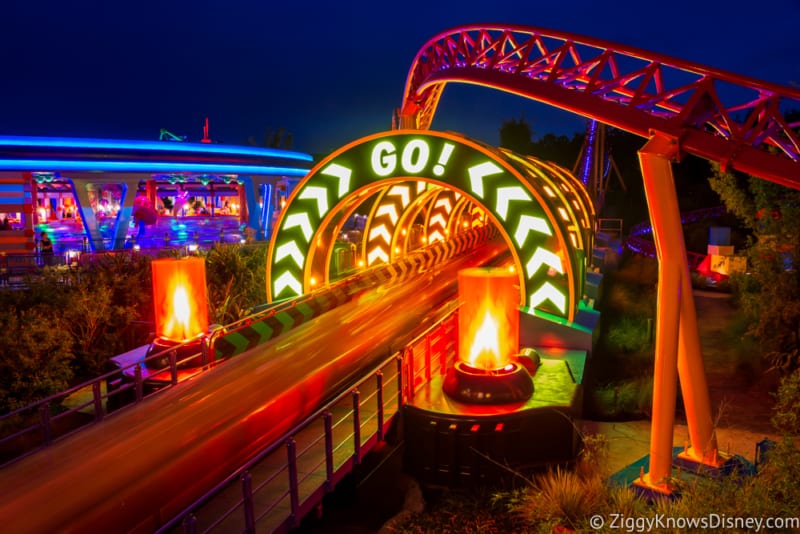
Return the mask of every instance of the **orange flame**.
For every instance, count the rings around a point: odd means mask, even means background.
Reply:
[[[472,367],[490,369],[497,368],[500,358],[500,350],[498,336],[498,326],[497,322],[487,308],[483,321],[475,334],[470,347],[469,361]]]
[[[175,341],[183,341],[191,339],[206,332],[208,328],[207,294],[205,278],[205,266],[203,258],[170,259],[152,260],[152,265],[156,334],[163,338]]]
[[[518,351],[519,329],[518,307],[519,299],[519,289],[516,275],[505,269],[467,269],[459,273],[459,296],[461,303],[459,314],[459,359],[471,367],[488,371],[501,369],[509,364]]]

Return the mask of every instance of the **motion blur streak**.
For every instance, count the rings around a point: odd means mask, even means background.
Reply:
[[[492,242],[414,279],[392,287],[379,287],[269,343],[262,345],[174,389],[163,392],[45,450],[4,468],[0,475],[0,523],[4,532],[24,533],[77,532],[152,532],[265,447],[270,445],[377,362],[412,339],[413,334],[431,323],[438,307],[456,293],[457,271],[507,257],[506,243]]]

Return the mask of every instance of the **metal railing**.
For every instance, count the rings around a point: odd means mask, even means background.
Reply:
[[[0,415],[0,467],[36,452],[93,424],[97,424],[118,411],[137,404],[147,397],[174,386],[183,381],[208,370],[226,359],[216,359],[213,342],[227,334],[304,303],[309,303],[329,293],[342,289],[348,299],[382,279],[374,274],[387,268],[386,264],[365,270],[356,275],[336,282],[319,290],[273,304],[231,324],[165,350],[148,355],[120,368],[16,410]],[[182,354],[196,344],[198,349],[179,358],[177,354]],[[411,271],[393,276],[397,279],[412,275]],[[130,351],[146,353],[149,345]],[[76,404],[70,406],[68,401],[78,399]],[[330,305],[331,299],[325,299]]]
[[[404,404],[414,397],[415,392],[437,373],[444,374],[456,357],[457,311],[450,302],[444,318],[412,340],[409,344],[368,371],[357,381],[257,455],[159,529],[157,533],[182,532],[188,534],[218,532],[286,532],[298,526],[302,518],[314,509],[326,494],[332,491],[338,482],[354,468],[375,445],[383,441]]]
[[[140,402],[145,398],[166,388],[172,387],[212,367],[214,363],[209,350],[218,332],[147,355],[148,345],[130,352],[141,351],[144,356],[140,360],[26,406],[0,416],[0,467],[32,454],[91,425],[99,423],[116,412]]]

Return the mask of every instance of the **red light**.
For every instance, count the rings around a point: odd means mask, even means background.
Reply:
[[[168,340],[180,342],[192,339],[208,330],[208,316],[207,293],[205,273],[205,264],[203,258],[191,257],[177,260],[173,259],[160,259],[151,261],[155,315],[155,329],[158,336]]]
[[[469,367],[488,371],[501,370],[511,364],[514,356],[518,351],[519,329],[519,318],[518,311],[519,295],[518,276],[504,268],[476,268],[459,271],[459,360]]]

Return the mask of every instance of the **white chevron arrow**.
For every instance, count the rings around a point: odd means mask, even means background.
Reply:
[[[290,288],[296,295],[300,295],[302,292],[302,286],[300,283],[290,272],[286,271],[279,277],[275,280],[274,285],[275,291],[274,296],[278,297],[285,288]]]
[[[538,290],[530,295],[529,300],[529,308],[535,308],[548,299],[563,313],[565,313],[566,302],[566,298],[558,289],[548,282],[545,282]]]
[[[389,215],[392,223],[396,223],[398,217],[397,210],[394,204],[390,204],[382,204],[378,209],[375,214],[376,217],[383,215]]]
[[[313,229],[307,213],[303,212],[304,213],[296,213],[288,216],[284,225],[284,229],[286,229],[299,226],[308,242],[313,234]]]
[[[328,212],[327,190],[326,188],[317,186],[306,186],[298,197],[302,199],[316,199],[320,217],[322,217]]]
[[[506,187],[498,188],[497,193],[497,208],[496,210],[503,220],[505,221],[507,214],[510,201],[515,200],[523,201],[522,200],[530,201],[531,199],[527,191],[520,186],[512,186],[510,187]]]
[[[385,263],[389,263],[389,258],[388,254],[384,251],[382,247],[376,245],[368,254],[368,265],[373,265],[376,258],[381,260]]]
[[[495,174],[502,173],[503,169],[490,160],[485,162],[471,167],[467,170],[469,175],[471,189],[478,197],[483,198],[484,193],[483,180],[486,176],[490,176]]]
[[[546,219],[539,217],[527,215],[522,215],[516,231],[514,235],[515,240],[520,248],[523,247],[529,232],[534,231],[550,236],[552,233]]]
[[[554,253],[540,247],[538,247],[525,267],[529,278],[533,276],[543,264],[552,268],[563,275],[563,267],[560,257]]]
[[[293,239],[277,248],[275,254],[275,262],[279,261],[289,255],[301,269],[304,263],[304,256]]]
[[[372,228],[367,239],[371,242],[375,236],[379,236],[383,238],[387,243],[391,243],[391,236],[384,224],[381,224],[376,227]]]
[[[428,239],[428,243],[431,244],[437,241],[444,241],[444,237],[443,236],[438,230],[434,230],[429,234]]]
[[[431,217],[431,218],[429,222],[429,226],[433,226],[433,225],[438,223],[441,227],[445,227],[447,223],[446,219],[442,213],[438,213]]]
[[[409,186],[405,185],[394,185],[390,190],[386,196],[394,196],[396,195],[401,197],[401,203],[404,208],[407,204],[408,205],[410,197],[410,191]]]
[[[352,174],[352,170],[350,169],[335,163],[331,163],[319,173],[334,177],[339,178],[338,189],[338,198],[342,198],[349,190],[350,178]]]
[[[435,203],[434,208],[444,207],[447,212],[451,211],[451,203],[449,198],[439,198]]]

